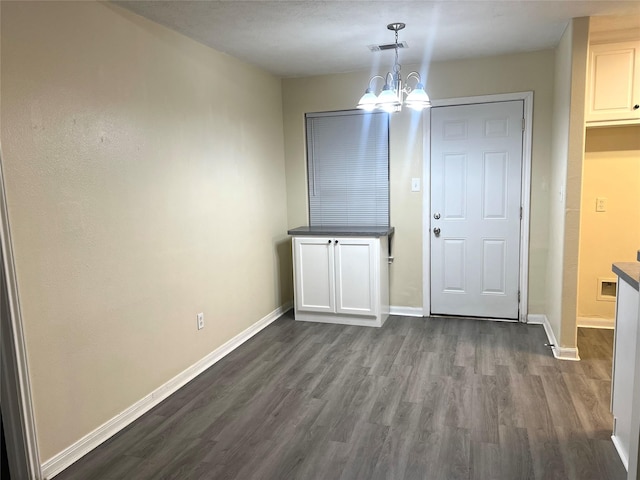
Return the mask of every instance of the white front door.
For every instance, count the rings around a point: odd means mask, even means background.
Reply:
[[[431,314],[518,319],[519,305],[519,247],[520,243],[523,100],[503,102],[431,108]]]

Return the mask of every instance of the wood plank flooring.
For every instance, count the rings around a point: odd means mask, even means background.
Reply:
[[[579,329],[580,362],[557,361],[543,344],[547,341],[542,326],[460,319],[391,317],[382,329],[295,322],[290,312],[108,441],[57,476],[55,480],[176,479],[328,479],[332,480],[379,479],[485,479],[567,479],[586,480],[623,479],[627,476],[610,439],[612,421],[609,406],[613,331]]]

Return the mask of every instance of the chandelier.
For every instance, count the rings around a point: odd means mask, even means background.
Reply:
[[[412,72],[407,75],[407,81],[411,79],[417,82],[413,89],[408,85],[403,85],[403,81],[400,73],[401,67],[398,60],[398,32],[407,26],[403,23],[392,23],[387,25],[388,29],[395,32],[395,42],[394,46],[395,54],[395,60],[392,72],[388,72],[385,77],[378,75],[373,76],[369,81],[368,87],[358,103],[357,108],[367,111],[381,110],[391,113],[400,111],[403,104],[417,111],[420,111],[431,106],[430,98],[425,91],[419,72]],[[374,94],[373,83],[377,80],[382,80],[384,84],[379,95]]]

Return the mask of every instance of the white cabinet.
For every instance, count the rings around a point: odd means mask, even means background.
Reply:
[[[387,237],[372,238],[364,237],[293,237],[295,315],[296,320],[300,320],[357,325],[381,326],[388,316],[389,308],[388,263]]]
[[[589,55],[585,118],[587,126],[624,124],[640,122],[640,41],[589,45]]]
[[[617,286],[616,315],[614,337],[614,353],[612,379],[612,396],[611,409],[614,419],[612,440],[620,456],[624,466],[628,469],[630,454],[638,456],[638,452],[630,449],[634,435],[637,439],[639,430],[637,418],[633,421],[634,395],[634,379],[640,366],[636,361],[640,338],[639,325],[639,296],[637,288],[637,272],[635,288],[619,275]],[[625,263],[615,265],[626,265]]]

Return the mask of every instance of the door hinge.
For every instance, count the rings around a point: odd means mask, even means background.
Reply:
[[[521,295],[519,290],[518,293],[518,303],[520,303]]]
[[[524,208],[520,207],[520,219],[524,218],[523,217],[523,209]]]
[[[525,118],[522,118],[522,131],[525,131]]]

